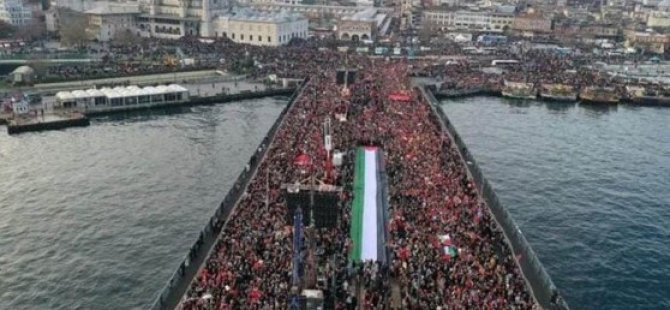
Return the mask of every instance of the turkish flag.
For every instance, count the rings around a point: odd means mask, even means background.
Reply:
[[[295,165],[300,166],[304,166],[302,167],[309,166],[311,163],[311,159],[309,155],[303,153],[295,157],[294,162]]]

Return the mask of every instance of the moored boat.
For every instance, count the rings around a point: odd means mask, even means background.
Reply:
[[[661,106],[666,106],[670,107],[670,93],[662,91],[652,90],[639,86],[626,86],[626,94],[630,103],[638,105]]]
[[[502,88],[502,93],[503,97],[515,99],[525,99],[529,100],[536,99],[537,95],[533,84],[531,83],[516,82],[504,81],[504,84]]]
[[[584,87],[580,92],[580,103],[605,104],[618,104],[621,98],[616,93],[615,89],[611,87]]]
[[[570,102],[577,102],[577,93],[572,86],[568,85],[560,84],[542,84],[540,92],[540,97],[545,100],[553,101]]]

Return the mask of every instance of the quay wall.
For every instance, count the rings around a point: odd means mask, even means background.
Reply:
[[[438,99],[451,99],[480,96],[503,97],[502,92],[498,90],[492,89],[485,87],[476,87],[464,89],[455,89],[437,90],[437,87],[431,86],[427,86],[427,89]],[[621,104],[627,104],[635,106],[666,107],[670,107],[670,98],[662,97],[650,97],[634,98],[622,97],[618,103]],[[553,101],[552,99],[540,97],[539,95],[536,100],[545,101]],[[577,99],[573,102],[581,102],[578,94]]]
[[[554,310],[569,310],[568,305],[559,293],[556,287],[518,226],[496,195],[493,188],[484,176],[472,155],[449,119],[440,107],[440,103],[431,92],[423,87],[417,87],[429,103],[437,120],[443,131],[447,133],[453,142],[452,147],[456,147],[469,176],[475,183],[480,194],[486,202],[490,213],[504,233],[507,244],[515,256],[521,255],[517,263],[528,286],[531,290],[534,298],[543,309]]]
[[[435,93],[434,94],[437,98],[441,99],[454,98],[458,98],[476,96],[502,96],[502,93],[500,91],[496,91],[485,87],[472,87],[474,88],[462,89],[458,89],[442,90]]]
[[[245,168],[238,177],[236,181],[201,232],[198,238],[191,247],[188,253],[184,258],[177,269],[157,296],[150,310],[175,309],[190,286],[198,271],[213,249],[219,235],[234,207],[240,199],[257,170],[272,142],[278,129],[283,122],[288,112],[309,80],[304,80],[300,86],[294,91],[289,101],[256,150],[249,160]]]
[[[9,135],[30,132],[62,129],[72,127],[84,127],[89,126],[90,122],[87,117],[82,117],[80,118],[76,118],[64,119],[55,121],[20,124],[13,124],[11,123],[7,125],[7,131]]]

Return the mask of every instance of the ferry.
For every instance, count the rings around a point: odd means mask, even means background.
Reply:
[[[545,100],[553,101],[570,102],[576,102],[577,100],[578,94],[571,85],[557,84],[542,84],[540,93],[540,97]]]
[[[502,93],[503,97],[511,98],[516,99],[525,99],[529,100],[536,99],[536,92],[532,83],[512,82],[508,81],[504,81],[504,85],[502,88]]]
[[[580,103],[607,104],[618,104],[620,100],[620,96],[616,94],[616,90],[612,87],[584,87],[580,92]]]
[[[670,92],[664,91],[651,90],[640,86],[626,86],[626,95],[629,101],[634,104],[641,105],[664,106],[670,107]]]
[[[170,85],[150,86],[141,88],[135,85],[122,87],[67,91],[56,92],[54,109],[61,110],[77,111],[84,113],[94,113],[129,110],[163,106],[178,105],[189,101],[189,91],[185,87],[175,84]]]

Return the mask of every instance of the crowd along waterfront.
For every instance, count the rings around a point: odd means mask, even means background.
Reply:
[[[0,135],[0,185],[3,189],[0,203],[0,309],[143,309],[149,307],[202,228],[286,103],[283,98],[265,98],[219,105],[171,109],[93,118],[90,127],[12,136]]]
[[[597,106],[512,100],[487,97],[475,97],[466,99],[444,100],[442,107],[456,127],[505,206],[510,211],[562,294],[573,309],[668,309],[670,305],[670,254],[666,251],[670,237],[670,177],[670,139],[668,121],[669,109],[625,106],[601,108]]]

